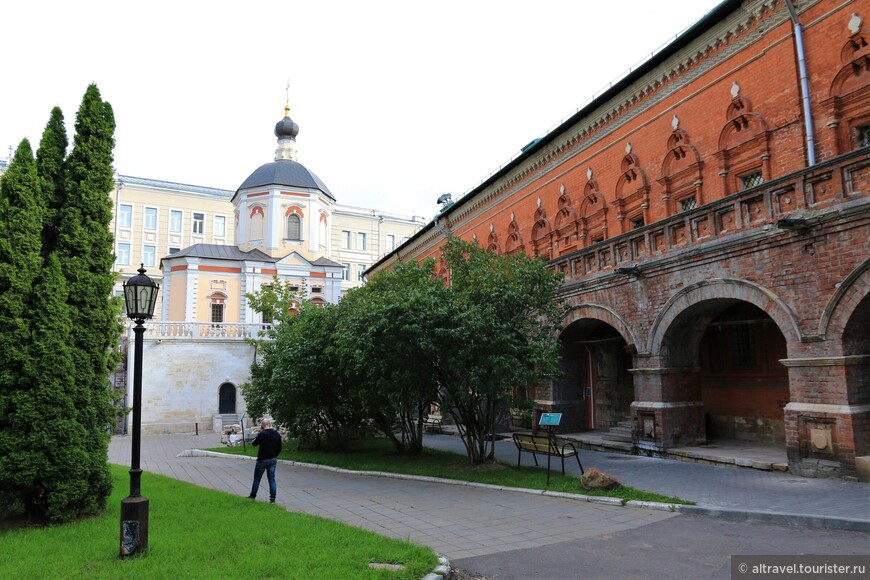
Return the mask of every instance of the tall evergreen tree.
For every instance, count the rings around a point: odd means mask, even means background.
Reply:
[[[41,225],[43,210],[36,164],[29,141],[25,139],[20,144],[2,180],[2,207],[3,215],[0,219],[0,422],[0,510],[20,511],[21,505],[10,492],[9,482],[19,468],[10,461],[9,454],[19,441],[10,420],[15,407],[16,394],[27,385],[24,369],[28,354],[27,347],[31,340],[31,316],[34,311],[32,303],[33,289],[42,264],[41,245]]]
[[[62,111],[59,107],[53,107],[36,155],[37,168],[47,209],[43,224],[43,255],[47,257],[54,249],[57,237],[59,210],[64,201],[64,164],[68,143],[68,139]]]
[[[111,480],[107,460],[109,429],[113,416],[108,378],[115,361],[112,354],[121,330],[118,318],[120,307],[111,297],[114,275],[112,270],[114,259],[112,234],[109,227],[112,216],[111,201],[108,194],[113,185],[113,156],[115,123],[111,105],[103,100],[97,87],[92,84],[87,89],[76,118],[73,149],[66,163],[65,199],[59,213],[57,251],[69,289],[69,303],[72,320],[72,340],[75,372],[71,378],[79,398],[75,402],[79,422],[87,431],[87,473],[94,510],[103,507],[111,490]]]
[[[32,321],[32,338],[26,349],[28,355],[23,368],[22,381],[11,397],[11,411],[8,418],[13,444],[2,452],[6,462],[1,469],[10,476],[4,483],[29,515],[55,522],[64,522],[94,509],[88,482],[87,432],[77,419],[75,401],[81,398],[81,386],[68,381],[74,374],[73,360],[70,342],[71,324],[67,302],[67,289],[57,254],[51,254],[42,270],[41,279],[34,292],[33,311],[51,315],[35,316]]]

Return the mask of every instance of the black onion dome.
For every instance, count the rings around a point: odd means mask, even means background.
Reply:
[[[299,126],[288,116],[286,116],[275,125],[275,134],[278,139],[284,139],[288,138],[295,139],[299,131]]]
[[[270,186],[281,186],[307,188],[320,190],[333,200],[336,200],[324,183],[312,172],[298,162],[287,159],[281,159],[261,166],[250,175],[238,189],[242,190]]]

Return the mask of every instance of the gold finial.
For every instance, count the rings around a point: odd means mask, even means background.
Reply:
[[[284,110],[286,118],[289,118],[290,114],[289,97],[289,93],[290,81],[288,76],[287,83],[285,89],[285,93],[286,97]]]

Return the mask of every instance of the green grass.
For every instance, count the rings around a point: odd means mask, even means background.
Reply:
[[[399,455],[385,438],[375,438],[356,442],[348,452],[300,450],[294,441],[285,444],[281,458],[306,463],[325,465],[359,471],[375,471],[435,477],[502,486],[612,497],[628,501],[647,501],[674,504],[694,505],[693,502],[670,496],[644,491],[628,486],[606,491],[584,490],[578,476],[561,475],[560,460],[552,459],[549,487],[547,481],[546,469],[527,467],[518,467],[501,462],[475,466],[470,465],[465,455],[425,448],[422,455]],[[211,450],[233,454],[256,455],[256,449],[249,445],[246,450],[242,447],[222,447]],[[571,458],[565,461],[575,461]]]
[[[438,561],[431,549],[313,516],[289,512],[279,507],[196,486],[151,473],[143,475],[142,488],[150,502],[149,525],[149,549],[145,555],[119,560],[120,502],[130,489],[127,468],[113,465],[114,490],[104,514],[70,524],[46,527],[6,527],[0,531],[0,578],[169,578],[396,579],[419,579],[433,570]],[[369,568],[370,562],[402,564],[406,567],[398,571]]]

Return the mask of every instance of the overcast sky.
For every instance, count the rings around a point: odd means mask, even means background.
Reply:
[[[375,1],[301,1],[203,2],[190,0],[119,2],[29,0],[5,3],[0,9],[0,143],[3,157],[26,136],[36,148],[53,105],[61,106],[72,138],[75,115],[87,85],[95,81],[113,107],[117,124],[115,165],[120,174],[235,190],[250,173],[275,157],[274,125],[283,115],[288,77],[291,117],[300,127],[297,143],[300,161],[324,181],[340,203],[429,218],[437,211],[436,198],[449,191],[457,199],[514,156],[525,144],[549,131],[603,89],[715,7],[719,0],[548,0],[539,2],[503,0]]]

